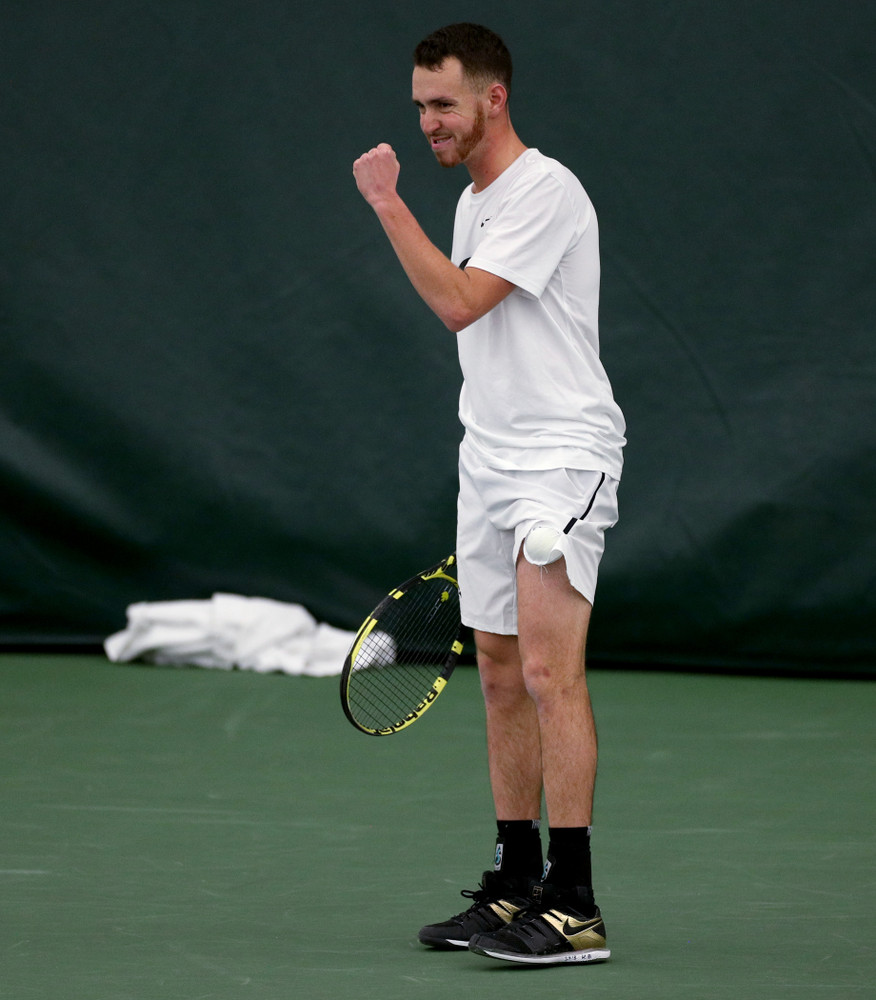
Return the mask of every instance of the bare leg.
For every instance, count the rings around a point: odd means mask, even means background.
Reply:
[[[497,820],[537,819],[541,814],[542,772],[538,719],[534,704],[525,686],[516,636],[506,636],[476,631],[475,636],[480,674],[486,709],[489,770]]]
[[[569,584],[563,559],[544,567],[533,566],[521,556],[518,562],[518,613],[519,647],[523,680],[536,712],[540,737],[542,775],[549,823],[553,827],[581,827],[591,825],[597,758],[597,737],[585,675],[584,654],[592,605]]]

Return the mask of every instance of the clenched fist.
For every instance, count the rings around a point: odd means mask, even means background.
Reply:
[[[395,196],[400,167],[394,150],[387,143],[382,143],[360,157],[354,162],[353,171],[358,189],[369,204],[374,205],[384,199]]]

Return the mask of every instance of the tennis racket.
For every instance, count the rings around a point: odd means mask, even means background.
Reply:
[[[397,733],[419,719],[435,701],[446,685],[462,651],[459,593],[456,575],[456,558],[453,554],[390,592],[363,622],[347,655],[340,680],[340,693],[343,710],[353,726],[365,734],[380,736]]]

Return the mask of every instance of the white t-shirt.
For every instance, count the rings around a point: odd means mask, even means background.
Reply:
[[[475,267],[502,277],[517,286],[498,306],[456,335],[464,381],[460,398],[460,418],[466,430],[466,442],[493,468],[533,470],[552,468],[591,469],[620,479],[625,425],[599,357],[598,308],[600,271],[597,221],[591,202],[577,178],[561,164],[530,148],[485,189],[475,194],[470,184],[458,201],[451,258],[460,267]]]

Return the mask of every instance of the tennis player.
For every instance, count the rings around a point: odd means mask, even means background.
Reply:
[[[461,444],[457,550],[463,621],[473,629],[486,711],[489,770],[498,828],[494,865],[475,891],[462,891],[472,904],[453,918],[421,928],[420,942],[438,948],[468,948],[476,954],[528,964],[591,962],[608,958],[604,924],[592,890],[590,843],[597,742],[585,672],[585,645],[606,529],[615,523],[625,427],[599,357],[597,316],[600,274],[597,219],[587,194],[569,169],[519,140],[509,116],[512,64],[506,45],[494,32],[475,24],[454,24],[432,33],[415,50],[412,89],[421,129],[441,167],[465,166],[471,179],[458,202],[450,259],[429,240],[396,190],[400,166],[392,147],[381,143],[354,162],[357,189],[374,210],[414,288],[457,339],[463,378],[459,410],[465,433]],[[540,832],[542,795],[546,804],[549,836],[545,863]]]

